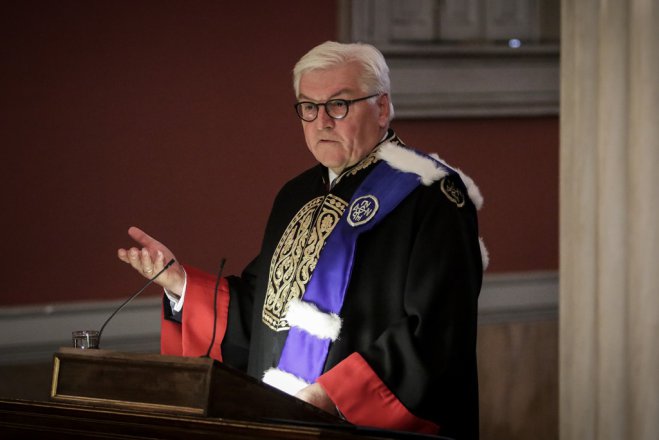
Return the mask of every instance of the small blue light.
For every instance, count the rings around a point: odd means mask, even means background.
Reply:
[[[522,44],[520,40],[515,38],[508,40],[508,46],[511,48],[515,49],[520,48]]]

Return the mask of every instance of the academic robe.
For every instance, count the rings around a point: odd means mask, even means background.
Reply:
[[[468,188],[456,172],[441,179],[415,188],[386,218],[358,238],[350,280],[341,312],[340,336],[330,346],[323,374],[317,379],[345,418],[352,423],[389,429],[441,434],[458,440],[478,438],[478,395],[476,357],[477,300],[482,280],[483,263],[472,187]],[[294,298],[302,298],[328,235],[345,210],[354,192],[379,162],[376,148],[368,157],[340,175],[330,190],[325,166],[317,165],[286,183],[276,197],[268,220],[260,253],[240,275],[222,279],[219,290],[216,339],[211,356],[261,379],[265,371],[277,365],[289,328],[286,318],[287,304]],[[211,340],[215,276],[186,266],[188,278],[182,317],[173,317],[168,300],[163,301],[162,350],[165,354],[198,356],[205,353]],[[402,142],[390,131],[385,141],[402,146]]]

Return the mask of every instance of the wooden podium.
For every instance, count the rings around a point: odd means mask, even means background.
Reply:
[[[106,350],[94,350],[63,347],[54,356],[51,399],[55,401],[97,407],[114,408],[183,415],[191,415],[253,421],[286,420],[340,425],[346,422],[296,398],[292,397],[241,372],[209,358],[199,358],[114,352]]]
[[[199,440],[216,439],[249,440],[257,438],[270,439],[341,439],[345,440],[390,439],[443,439],[441,437],[364,427],[353,425],[212,359],[125,353],[102,350],[89,350],[61,348],[54,356],[50,401],[44,402],[0,399],[0,438],[33,438],[53,440],[102,439],[162,439]]]

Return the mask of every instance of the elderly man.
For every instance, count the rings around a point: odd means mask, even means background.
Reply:
[[[221,279],[217,306],[219,310],[212,356],[355,424],[444,435],[458,439],[478,437],[478,394],[475,350],[478,295],[481,287],[484,251],[479,240],[476,211],[481,199],[471,180],[437,159],[407,148],[388,126],[393,116],[388,68],[380,52],[370,45],[325,42],[304,55],[294,68],[295,105],[309,150],[320,163],[289,181],[278,193],[267,224],[260,253],[241,275]],[[165,288],[162,353],[194,356],[204,354],[212,340],[215,276],[176,263],[155,281]],[[174,256],[165,246],[135,227],[128,232],[143,248],[119,249],[118,257],[149,278]]]

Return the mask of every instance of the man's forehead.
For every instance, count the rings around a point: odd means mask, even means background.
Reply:
[[[351,88],[343,88],[333,92],[329,92],[325,94],[315,93],[309,90],[307,95],[301,87],[299,98],[313,100],[322,100],[335,98],[346,97],[350,97],[358,91]]]
[[[348,65],[342,65],[335,68],[323,69],[317,69],[306,72],[301,76],[299,90],[300,98],[319,99],[325,99],[334,97],[349,96],[361,93],[360,72]]]

